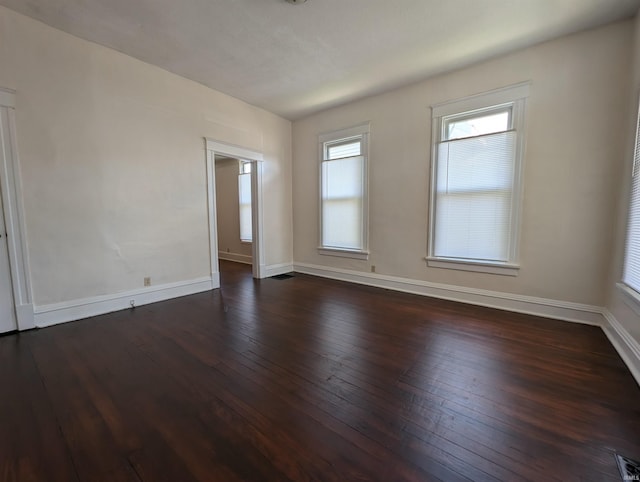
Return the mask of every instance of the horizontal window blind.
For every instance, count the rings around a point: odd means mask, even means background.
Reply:
[[[516,131],[508,131],[488,135],[443,141],[437,147],[437,160],[436,175],[434,256],[438,257],[497,262],[509,262],[512,225],[513,188],[516,147]]]
[[[322,161],[322,246],[329,247],[351,249],[363,249],[363,222],[364,156],[355,156]]]
[[[632,179],[632,184],[628,220],[624,267],[623,274],[623,282],[635,291],[640,293],[640,147],[639,143],[640,129],[640,108],[636,125],[636,133],[633,164]]]
[[[351,140],[346,142],[342,142],[328,145],[326,150],[327,154],[324,160],[332,160],[344,158],[348,157],[352,157],[361,155],[361,142],[359,139],[355,141]]]

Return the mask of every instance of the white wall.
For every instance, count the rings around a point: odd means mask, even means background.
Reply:
[[[112,50],[87,42],[0,7],[0,86],[17,90],[17,130],[34,301],[37,306],[116,293],[142,287],[144,276],[151,276],[154,286],[210,276],[204,137],[264,152],[264,213],[266,265],[292,262],[291,169],[291,123],[275,115]]]
[[[216,180],[217,220],[218,238],[218,247],[221,252],[250,258],[244,260],[250,263],[252,254],[252,243],[241,242],[240,237],[239,192],[238,184],[239,166],[239,159],[225,158],[215,160]]]
[[[614,218],[610,215],[615,210],[625,142],[629,80],[629,57],[634,23],[627,21],[565,37],[384,94],[328,110],[293,123],[294,227],[294,262],[367,272],[375,264],[376,273],[436,283],[599,306],[604,304],[613,238]],[[424,261],[427,244],[428,195],[431,142],[430,105],[517,83],[532,81],[527,117],[527,143],[524,164],[524,194],[520,254],[521,269],[517,278],[427,267]],[[365,261],[318,255],[318,134],[359,124],[371,121],[370,150],[370,259]]]

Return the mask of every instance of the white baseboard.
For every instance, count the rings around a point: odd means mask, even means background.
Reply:
[[[307,274],[404,292],[455,301],[544,317],[599,326],[604,326],[605,320],[603,316],[601,307],[589,305],[508,293],[456,286],[398,277],[329,267],[302,263],[294,263],[294,271]]]
[[[115,294],[99,296],[40,306],[36,306],[34,310],[34,321],[36,327],[45,327],[61,323],[78,320],[115,311],[131,308],[131,302],[138,306],[157,302],[219,288],[219,278],[216,284],[216,276],[203,278],[143,288]]]
[[[294,271],[294,267],[292,263],[279,263],[281,264],[276,264],[264,266],[262,274],[265,279],[269,277],[287,273]]]
[[[631,372],[639,386],[640,384],[640,345],[608,309],[604,308],[602,312],[608,323],[608,326],[603,327],[604,332]]]
[[[218,254],[219,259],[231,261],[251,265],[252,263],[252,256],[229,252],[219,251]]]

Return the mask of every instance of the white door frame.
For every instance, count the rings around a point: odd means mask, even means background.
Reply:
[[[17,146],[15,114],[15,91],[0,88],[0,185],[7,237],[12,287],[18,330],[23,330],[35,328],[33,305],[24,215],[24,208],[22,202],[22,187]]]
[[[252,254],[252,269],[254,278],[260,279],[265,277],[265,267],[263,221],[263,153],[206,138],[208,211],[211,272],[214,288],[220,286],[219,273],[216,203],[215,182],[215,154],[236,158],[252,162],[251,176],[252,190],[252,225],[253,231]]]

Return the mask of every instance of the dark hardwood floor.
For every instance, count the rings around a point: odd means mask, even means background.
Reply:
[[[49,328],[0,338],[0,475],[2,481],[231,481],[243,480],[400,481],[445,480],[620,481],[613,452],[640,459],[640,389],[599,328],[476,307],[296,274],[292,279],[254,281],[247,266],[223,262],[222,289]]]

